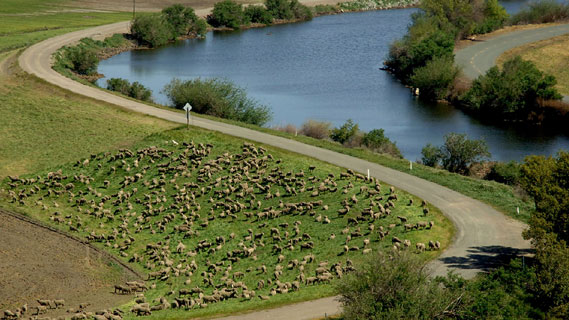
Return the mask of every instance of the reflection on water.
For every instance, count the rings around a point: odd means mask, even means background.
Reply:
[[[246,88],[251,96],[272,108],[274,115],[273,125],[293,124],[300,125],[308,119],[328,121],[337,126],[350,117],[365,131],[383,127],[387,135],[394,140],[407,158],[414,160],[419,159],[421,148],[427,143],[440,144],[447,132],[463,132],[474,138],[485,138],[495,159],[504,160],[519,159],[528,154],[550,154],[569,146],[569,140],[566,136],[551,132],[511,128],[500,128],[482,123],[447,105],[426,105],[413,97],[408,90],[387,73],[379,70],[390,43],[404,34],[410,21],[410,15],[415,9],[354,13],[322,17],[309,22],[275,26],[238,32],[209,33],[205,40],[189,40],[154,50],[142,50],[124,53],[102,62],[98,70],[108,78],[119,77],[140,82],[151,88],[157,101],[164,104],[169,102],[159,91],[173,78],[189,79],[197,77],[225,77]],[[509,7],[520,6],[520,1],[510,2]]]

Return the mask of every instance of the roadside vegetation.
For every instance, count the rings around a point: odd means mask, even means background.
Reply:
[[[569,20],[569,3],[560,3],[554,0],[542,0],[540,1],[533,1],[529,3],[527,7],[511,17],[510,22],[512,25],[531,24],[551,23],[552,22],[565,21]]]
[[[193,107],[192,111],[199,113],[261,126],[270,121],[272,115],[270,109],[251,98],[247,97],[246,91],[229,81],[220,79],[198,79],[183,81],[176,79],[172,80],[163,90],[175,108],[182,109],[186,103],[190,103]]]
[[[537,209],[529,221],[529,229],[522,235],[527,239],[531,239],[536,253],[532,258],[515,258],[507,265],[468,281],[452,274],[430,280],[420,262],[410,255],[393,254],[389,256],[380,253],[368,257],[359,265],[355,266],[355,271],[340,281],[336,288],[344,305],[343,319],[399,319],[403,318],[424,319],[449,318],[454,319],[565,319],[569,317],[568,273],[569,269],[568,227],[567,213],[569,209],[569,192],[567,186],[569,182],[569,153],[561,152],[555,157],[531,156],[526,158],[521,166],[520,180],[524,188],[535,200]]]
[[[435,257],[452,240],[452,225],[436,209],[417,198],[374,179],[296,154],[249,143],[239,139],[201,129],[179,129],[156,133],[132,147],[93,154],[70,163],[32,174],[5,178],[2,187],[9,207],[62,230],[81,237],[119,257],[148,276],[144,295],[156,317],[193,317],[232,312],[332,295],[334,283],[352,270],[353,265],[367,255],[379,251],[392,251],[393,246],[417,257],[423,262]]]
[[[127,80],[119,78],[112,78],[107,80],[107,89],[113,91],[117,92],[135,99],[150,102],[152,102],[152,94],[151,90],[147,88],[138,82],[131,83]]]

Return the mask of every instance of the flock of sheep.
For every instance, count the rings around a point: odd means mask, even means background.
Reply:
[[[333,173],[308,165],[300,171],[290,163],[275,158],[263,148],[246,142],[235,152],[217,151],[213,145],[190,142],[180,143],[173,141],[161,147],[148,147],[135,151],[122,149],[113,154],[109,152],[78,161],[72,168],[50,172],[42,176],[23,178],[10,176],[6,184],[12,201],[23,206],[35,204],[51,223],[87,238],[90,242],[98,243],[128,262],[142,266],[148,275],[145,280],[114,285],[115,294],[133,294],[135,301],[129,312],[143,316],[159,310],[204,308],[212,304],[234,299],[241,301],[253,299],[269,300],[276,296],[301,290],[305,287],[330,282],[354,270],[353,260],[378,249],[423,251],[440,249],[439,240],[412,244],[405,236],[415,237],[435,227],[427,203],[414,204],[412,199],[380,184],[378,180],[350,171]],[[121,312],[93,314],[81,312],[76,317],[113,320],[121,317]],[[5,315],[6,319],[18,318],[11,312]]]

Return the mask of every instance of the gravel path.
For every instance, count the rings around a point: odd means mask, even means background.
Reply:
[[[439,259],[431,262],[429,267],[435,275],[444,275],[449,270],[453,270],[467,278],[471,278],[479,272],[485,271],[499,263],[499,255],[518,254],[527,251],[531,244],[520,237],[525,224],[505,216],[488,205],[436,184],[410,175],[353,157],[283,138],[236,126],[193,117],[192,125],[259,142],[313,157],[340,166],[364,173],[369,169],[371,175],[421,198],[436,206],[454,223],[456,230],[454,242],[442,254]],[[179,123],[185,123],[185,115],[180,113],[153,107],[108,93],[93,87],[86,86],[65,77],[51,69],[51,56],[60,47],[71,44],[84,37],[103,36],[127,31],[128,21],[71,33],[48,39],[25,50],[19,58],[20,65],[25,71],[53,84],[79,94],[120,106],[128,109]],[[324,313],[333,314],[338,312],[340,304],[331,297],[284,307],[232,317],[228,319],[293,319],[310,319],[324,317]]]
[[[569,33],[569,24],[563,24],[529,30],[520,30],[500,35],[467,47],[460,50],[455,53],[455,60],[458,65],[462,67],[465,75],[471,79],[473,79],[484,73],[494,66],[498,57],[508,50],[527,44]],[[569,96],[564,96],[564,101],[569,103]]]

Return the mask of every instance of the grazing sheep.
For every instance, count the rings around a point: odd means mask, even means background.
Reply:
[[[65,305],[65,301],[62,299],[56,299],[58,300],[53,300],[54,304],[56,309],[62,307],[66,306]]]
[[[419,252],[423,252],[426,248],[425,244],[423,243],[418,243],[416,244],[416,248]]]

